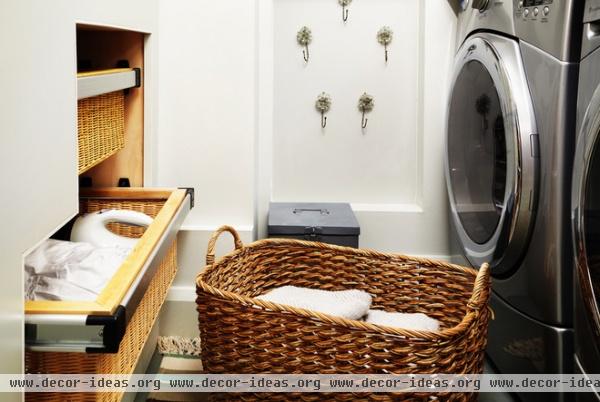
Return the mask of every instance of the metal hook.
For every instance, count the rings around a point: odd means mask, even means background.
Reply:
[[[309,59],[309,54],[308,45],[309,44],[305,45],[305,50],[303,50],[303,56],[306,63],[308,63]]]
[[[345,23],[348,19],[348,10],[344,4],[342,7],[342,12],[343,20]]]
[[[385,61],[387,64],[388,60],[388,55],[387,44],[383,45],[385,46]]]
[[[363,129],[367,127],[368,118],[365,118],[365,113],[363,110],[362,117],[361,125]]]
[[[321,124],[322,128],[325,128],[327,123],[327,118],[328,117],[324,116],[324,112],[321,112]]]

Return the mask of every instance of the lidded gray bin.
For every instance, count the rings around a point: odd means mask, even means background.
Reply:
[[[360,227],[349,203],[270,203],[268,219],[268,236],[272,238],[289,238],[327,243],[337,245],[353,247],[358,247],[359,243]]]

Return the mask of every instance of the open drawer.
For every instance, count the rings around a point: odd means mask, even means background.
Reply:
[[[137,210],[152,216],[155,220],[145,230],[139,227],[116,224],[109,224],[109,229],[121,235],[140,238],[137,244],[101,292],[95,301],[25,301],[25,328],[27,349],[31,352],[59,352],[116,353],[138,308],[142,305],[160,309],[176,270],[175,242],[177,233],[185,217],[193,206],[193,189],[105,188],[81,190],[80,212],[85,213],[109,208]],[[149,311],[138,314],[145,314],[146,318],[140,321],[146,324],[153,323],[159,311]],[[160,292],[149,305],[149,292]]]

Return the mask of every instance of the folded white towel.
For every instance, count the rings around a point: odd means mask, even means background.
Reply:
[[[117,246],[111,247],[96,247],[86,243],[72,242],[47,239],[25,258],[25,297],[29,300],[67,300],[84,301],[95,300],[130,252],[129,248]]]
[[[329,291],[291,286],[283,286],[272,290],[265,294],[258,296],[257,299],[263,300],[299,308],[315,311],[326,314],[351,319],[359,319],[365,316],[371,304],[372,300],[371,296],[366,292],[359,290]]]
[[[380,310],[369,310],[366,318],[366,322],[379,325],[415,330],[432,331],[439,331],[439,322],[436,320],[422,313],[406,313],[388,312]]]

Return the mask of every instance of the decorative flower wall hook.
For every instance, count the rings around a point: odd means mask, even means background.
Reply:
[[[377,33],[377,39],[380,44],[384,45],[385,51],[385,60],[387,64],[388,58],[388,51],[387,46],[391,43],[393,36],[393,31],[387,26],[383,26]]]
[[[303,50],[303,55],[305,62],[309,62],[309,50],[308,45],[311,43],[312,39],[312,33],[311,31],[308,27],[304,26],[298,31],[297,36],[297,41],[300,45],[305,47],[305,50]]]
[[[348,19],[348,9],[345,8],[353,1],[351,0],[338,0],[339,3],[342,7],[342,14],[343,20],[345,23]]]
[[[317,98],[315,105],[316,109],[321,113],[321,124],[322,128],[325,128],[327,123],[327,117],[323,115],[330,110],[331,104],[331,98],[329,94],[322,92]]]
[[[362,113],[361,128],[366,128],[368,120],[365,116],[365,113],[371,112],[374,107],[374,98],[370,95],[365,92],[360,96],[358,104],[358,108]]]

